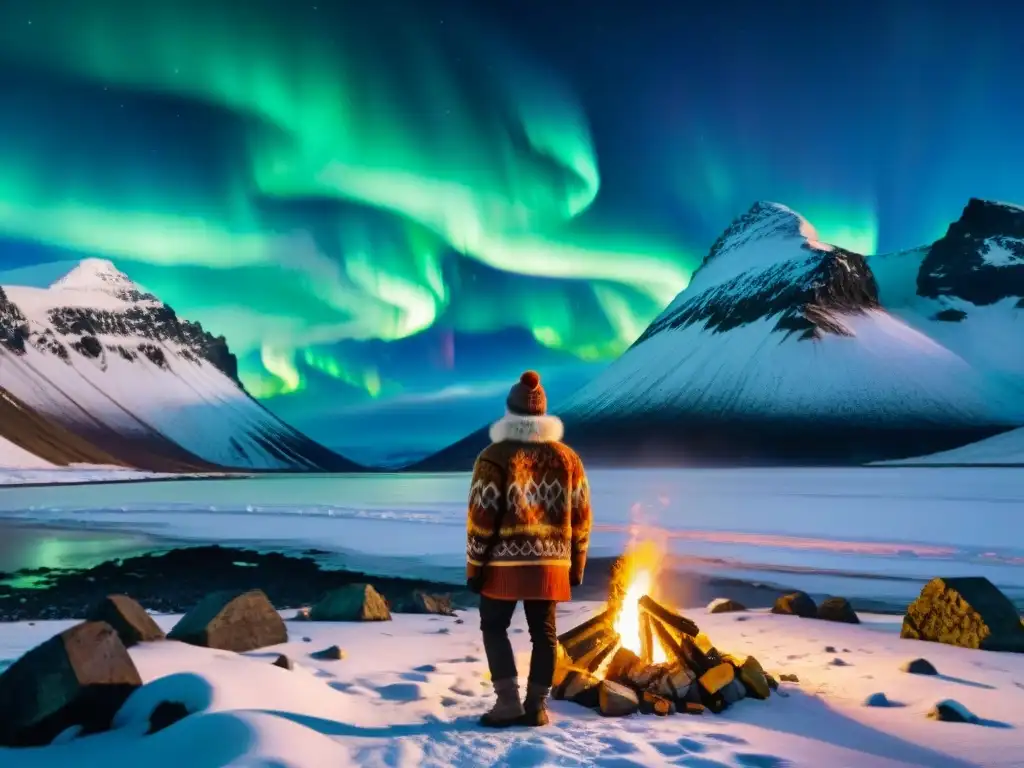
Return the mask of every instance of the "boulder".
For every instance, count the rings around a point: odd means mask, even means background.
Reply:
[[[255,589],[242,593],[227,590],[211,593],[184,616],[168,634],[168,638],[193,645],[232,651],[240,653],[287,642],[288,636],[284,622],[262,590]]]
[[[309,655],[313,658],[320,660],[342,660],[346,656],[345,651],[336,645],[333,645],[320,651],[314,652]]]
[[[946,699],[937,703],[927,714],[927,718],[946,722],[977,723],[979,718],[968,710],[965,706],[954,700],[950,699]]]
[[[793,615],[805,618],[816,618],[818,614],[817,606],[812,598],[804,592],[798,591],[780,597],[776,600],[771,612],[775,614]]]
[[[987,579],[982,577],[936,578],[926,584],[919,596],[908,607],[902,624],[901,637],[937,642],[975,649],[1016,652],[1024,652],[1024,627],[1013,603]]]
[[[759,699],[767,699],[770,695],[771,687],[767,676],[762,666],[755,657],[749,655],[737,669],[739,679],[752,697]]]
[[[791,682],[795,683],[799,682],[799,678],[796,674],[786,673],[780,674],[778,680],[786,682]]]
[[[391,614],[386,600],[370,584],[352,584],[327,592],[310,610],[310,621],[391,621]]]
[[[638,711],[640,707],[639,697],[635,691],[623,685],[606,680],[599,685],[599,708],[602,715],[609,716],[624,716],[632,714]]]
[[[31,746],[49,744],[60,734],[73,726],[80,726],[83,733],[90,733],[108,729],[114,716],[131,693],[142,685],[138,671],[114,628],[103,622],[83,622],[68,629],[29,651],[0,675],[0,746]]]
[[[430,614],[449,616],[456,616],[450,595],[433,595],[417,590],[409,597],[398,601],[398,605],[395,609],[396,613]]]
[[[280,654],[272,663],[272,665],[290,671],[294,669],[294,664],[292,660],[288,655]]]
[[[864,706],[871,707],[886,708],[894,706],[893,702],[890,701],[884,692],[877,692],[869,695],[864,701]]]
[[[141,642],[161,640],[165,637],[164,633],[144,608],[136,601],[126,595],[116,594],[107,596],[93,606],[86,615],[86,620],[105,622],[114,628],[125,647],[131,647]]]
[[[739,602],[729,599],[723,598],[717,598],[709,603],[707,607],[708,613],[712,614],[747,611],[747,608]]]
[[[923,658],[918,658],[908,661],[901,665],[900,670],[911,674],[926,675],[938,675],[938,671],[932,663]]]
[[[846,598],[838,597],[828,597],[818,606],[817,613],[817,617],[823,620],[843,623],[860,624],[859,618]]]

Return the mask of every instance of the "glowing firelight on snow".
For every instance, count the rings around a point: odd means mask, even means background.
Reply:
[[[641,637],[639,599],[645,595],[651,594],[655,586],[655,578],[662,555],[660,548],[652,542],[645,542],[634,547],[626,556],[624,571],[622,577],[626,585],[621,604],[614,622],[614,628],[620,638],[623,647],[639,655],[641,651]],[[652,662],[657,663],[668,661],[663,648],[656,636],[652,645]]]

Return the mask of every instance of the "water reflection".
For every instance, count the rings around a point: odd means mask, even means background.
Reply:
[[[0,522],[0,573],[9,574],[24,570],[67,568],[89,568],[110,559],[136,556],[159,548],[153,539],[145,535],[116,531],[71,530]],[[9,585],[17,587],[32,587],[37,579],[28,574],[2,580]]]

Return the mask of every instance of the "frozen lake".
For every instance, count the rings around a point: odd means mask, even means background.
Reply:
[[[595,520],[592,551],[595,555],[617,555],[634,535],[665,540],[677,568],[853,597],[900,601],[912,598],[928,577],[984,574],[1018,601],[1024,600],[1024,469],[865,468],[861,469],[795,469],[592,471]],[[34,525],[33,542],[47,541],[39,526],[51,527],[53,539],[67,542],[67,529],[108,537],[117,532],[119,547],[142,548],[164,540],[256,546],[291,551],[318,549],[333,564],[393,575],[413,575],[462,583],[468,475],[269,476],[250,479],[180,481],[36,488],[0,487],[0,519]]]

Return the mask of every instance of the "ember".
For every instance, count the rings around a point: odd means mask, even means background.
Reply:
[[[609,716],[627,715],[638,711],[665,716],[675,712],[702,713],[706,708],[716,713],[746,696],[765,699],[777,684],[753,657],[739,658],[719,652],[693,622],[651,597],[658,561],[653,549],[643,549],[618,562],[605,611],[560,635],[554,696],[596,709]]]

